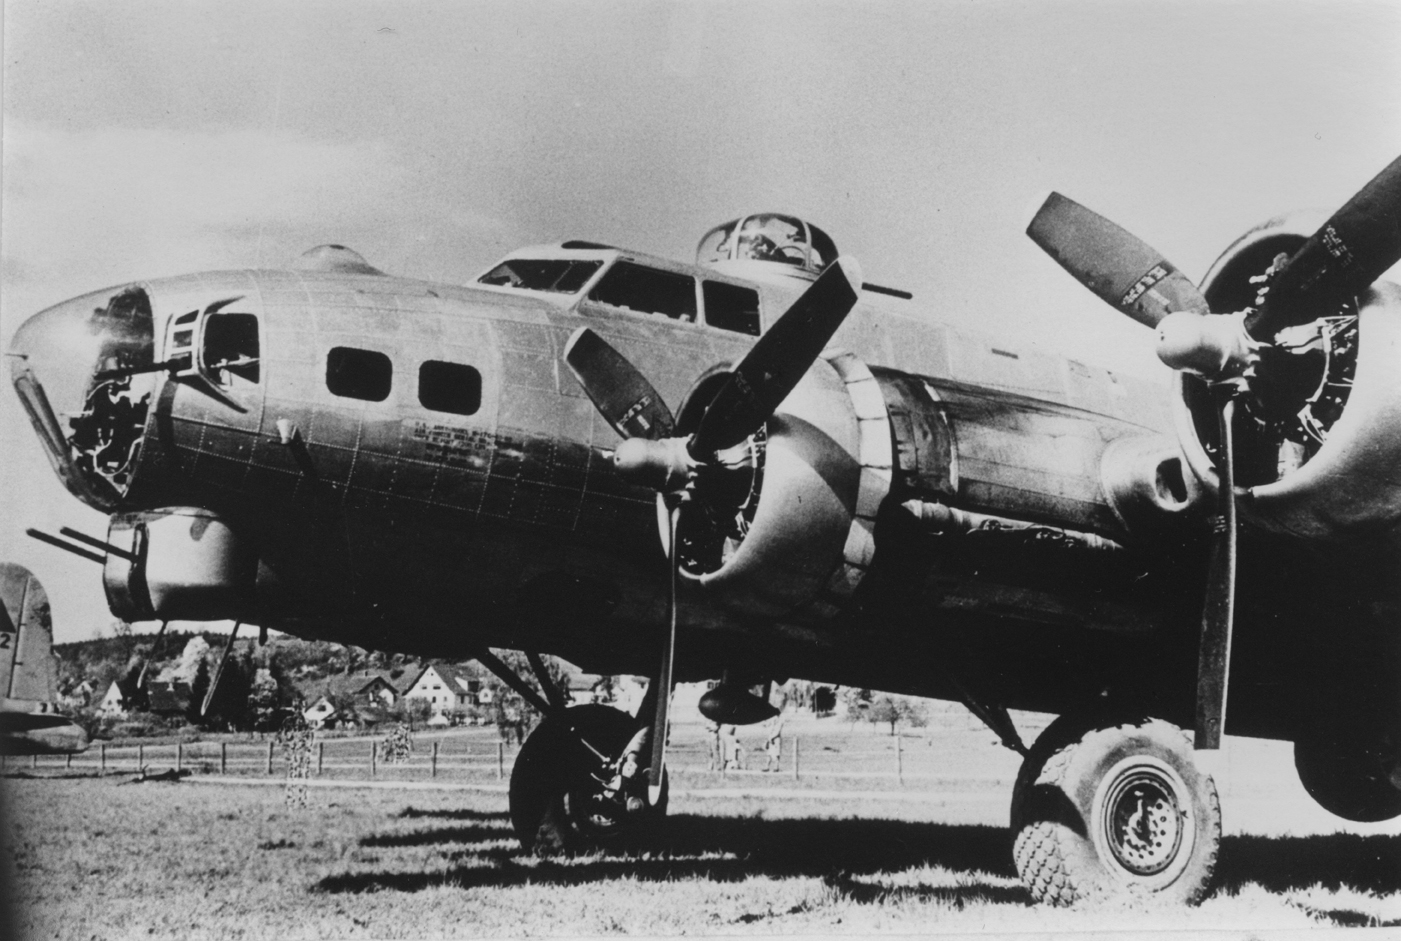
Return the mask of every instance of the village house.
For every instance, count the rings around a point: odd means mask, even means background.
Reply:
[[[95,712],[100,716],[119,718],[126,718],[129,713],[124,697],[116,681],[109,683],[99,701]]]
[[[385,670],[362,670],[347,674],[338,674],[296,684],[303,700],[311,704],[302,714],[308,725],[316,729],[376,722],[402,699],[403,691],[410,679],[408,674]]]
[[[328,723],[338,715],[336,708],[326,696],[322,696],[303,712],[303,717],[309,728],[318,730],[328,727]]]
[[[445,713],[491,702],[491,691],[484,686],[479,678],[464,668],[444,663],[426,665],[404,694],[406,700],[428,701],[432,713],[437,714]]]
[[[156,680],[147,682],[147,711],[153,714],[168,717],[177,717],[185,715],[190,703],[192,691],[189,684],[180,680]]]
[[[99,701],[96,711],[98,715],[125,719],[134,711],[138,710],[167,717],[178,717],[184,715],[190,703],[191,689],[187,683],[177,680],[147,680],[144,696],[129,700],[116,681],[110,684]]]

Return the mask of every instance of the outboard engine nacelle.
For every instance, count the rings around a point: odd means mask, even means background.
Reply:
[[[159,510],[113,515],[109,526],[107,554],[104,567],[104,586],[112,614],[125,620],[216,620],[241,618],[248,613],[254,601],[258,570],[258,557],[245,540],[216,513],[201,508],[173,507]]]

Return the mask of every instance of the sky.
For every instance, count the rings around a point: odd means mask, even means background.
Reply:
[[[207,269],[280,266],[317,243],[343,242],[389,273],[464,283],[519,245],[582,237],[688,260],[705,229],[748,211],[778,210],[809,218],[862,263],[867,280],[912,291],[922,315],[1101,365],[1162,377],[1144,330],[1095,301],[1022,234],[1046,190],[1061,191],[1146,239],[1194,279],[1244,230],[1288,209],[1337,207],[1401,151],[1401,3],[1315,0],[803,3],[275,2],[4,0],[3,198],[0,213],[0,345],[29,314],[69,297],[126,281]],[[48,466],[13,393],[0,389],[0,558],[29,566],[49,590],[59,642],[90,637],[110,626],[97,566],[25,538],[25,527],[105,532],[105,520],[67,495]]]

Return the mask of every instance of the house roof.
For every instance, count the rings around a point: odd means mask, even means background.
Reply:
[[[425,665],[403,689],[406,693],[420,682],[425,674],[432,668],[455,694],[466,695],[472,692],[471,683],[481,684],[481,677],[469,667],[445,662],[433,662]]]
[[[369,689],[384,684],[394,691],[396,698],[408,690],[416,676],[412,671],[403,671],[396,679],[390,670],[361,670],[350,673],[340,673],[315,679],[298,682],[296,686],[306,700],[313,701],[322,696],[348,698],[361,695]]]

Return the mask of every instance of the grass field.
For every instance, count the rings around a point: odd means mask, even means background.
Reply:
[[[4,783],[16,927],[21,938],[313,938],[647,934],[1026,932],[1161,929],[1302,929],[1318,926],[1401,925],[1401,837],[1394,832],[1244,832],[1228,825],[1214,891],[1199,908],[1054,910],[1032,906],[1012,867],[1002,787],[978,783],[999,777],[1006,758],[989,750],[986,762],[960,765],[969,783],[946,792],[865,780],[847,795],[833,792],[834,780],[794,783],[777,775],[718,780],[718,775],[677,775],[667,836],[653,852],[541,861],[521,854],[510,832],[504,790],[405,790],[381,780],[382,788],[313,787],[307,808],[288,808],[276,779],[221,786],[191,783],[130,783],[131,775],[12,777]],[[833,753],[870,751],[869,738],[829,739]],[[478,787],[500,787],[486,774]]]

